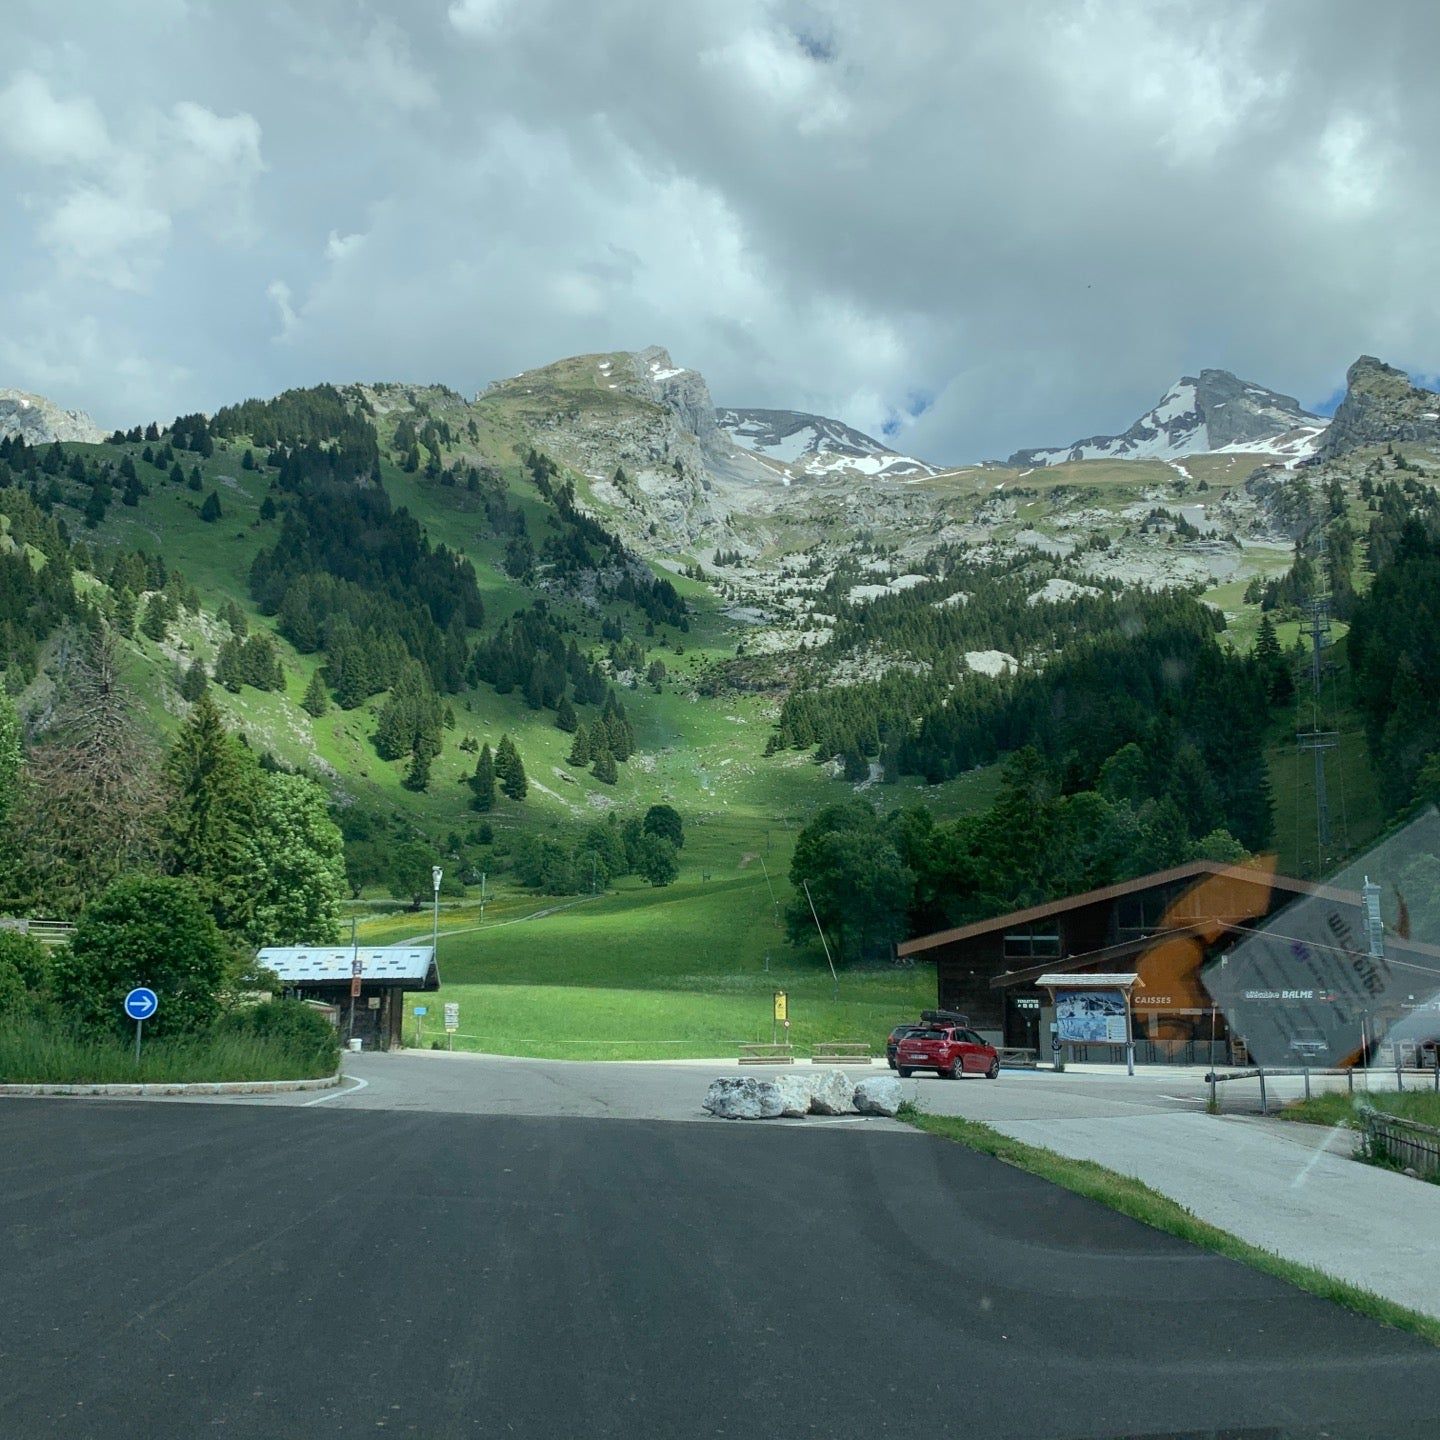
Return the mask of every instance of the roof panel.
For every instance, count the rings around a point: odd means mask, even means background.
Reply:
[[[362,980],[411,980],[423,983],[431,972],[434,962],[433,946],[342,946],[311,946],[265,947],[258,952],[258,960],[288,982],[313,981],[341,981],[352,977],[352,961],[359,959]]]

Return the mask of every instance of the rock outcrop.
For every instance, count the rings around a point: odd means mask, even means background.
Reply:
[[[100,443],[106,436],[85,413],[79,411],[63,409],[43,397],[11,388],[0,388],[0,436],[19,436],[29,445],[49,444],[57,440],[64,442]]]
[[[1347,393],[1334,415],[1320,453],[1326,459],[1340,456],[1359,447],[1404,441],[1440,444],[1440,394],[1415,386],[1404,372],[1371,356],[1362,355],[1347,371]]]

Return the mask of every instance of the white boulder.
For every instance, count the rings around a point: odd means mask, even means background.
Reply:
[[[780,1113],[785,1117],[793,1118],[807,1115],[812,1103],[815,1077],[804,1072],[775,1075],[769,1082],[777,1088],[782,1100],[783,1107]]]
[[[853,1101],[855,1110],[863,1114],[890,1116],[896,1115],[903,1099],[902,1088],[898,1079],[890,1074],[865,1079],[856,1084]]]
[[[786,1101],[776,1080],[746,1076],[742,1077],[721,1077],[711,1082],[702,1107],[719,1118],[730,1119],[778,1118],[784,1111]]]
[[[813,1074],[808,1077],[811,1090],[810,1113],[824,1115],[841,1115],[853,1112],[854,1085],[839,1069],[832,1069]]]

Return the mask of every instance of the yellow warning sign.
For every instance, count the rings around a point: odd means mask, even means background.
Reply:
[[[774,994],[774,1020],[779,1022],[788,1020],[788,1000],[786,992],[777,990]]]

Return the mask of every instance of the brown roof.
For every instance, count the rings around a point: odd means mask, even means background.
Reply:
[[[1358,905],[1362,900],[1358,893],[1321,886],[1252,866],[1227,864],[1205,860],[1198,860],[1095,890],[907,941],[896,947],[900,956],[914,955],[941,946],[970,939],[999,930],[1018,926],[1091,904],[1100,903],[1179,880],[1222,875],[1300,894],[1315,894]]]
[[[1033,981],[1042,974],[1077,971],[1096,964],[1127,958],[1131,955],[1153,948],[1158,939],[1201,933],[1201,925],[1190,925],[1134,939],[1104,947],[1079,955],[1050,960],[1033,966],[1001,973],[990,980],[990,987],[996,989]]]

